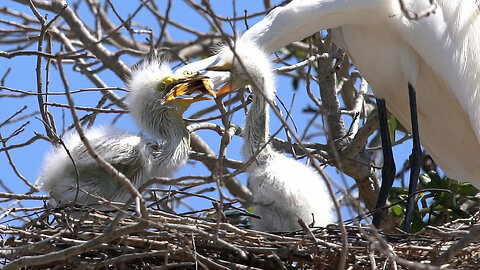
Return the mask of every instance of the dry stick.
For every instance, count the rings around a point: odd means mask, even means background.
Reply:
[[[49,94],[50,90],[49,85],[50,87],[50,67],[52,59],[48,58],[46,59],[45,74],[46,81],[45,86],[45,98],[44,102],[48,102]],[[57,134],[56,127],[53,117],[53,116],[47,109],[47,114],[49,117],[50,124],[53,130],[54,134]],[[52,53],[52,37],[53,36],[48,33],[47,40],[47,47],[46,49],[48,53]],[[48,109],[48,106],[45,107]]]
[[[277,138],[272,138],[272,144],[275,149],[279,149],[283,152],[291,154],[305,155],[305,153],[298,143],[291,143],[287,141]],[[326,145],[323,144],[304,141],[303,144],[305,148],[310,152],[315,154],[319,158],[323,159],[323,162],[327,163],[331,156],[328,152],[330,148]]]
[[[191,136],[191,146],[194,151],[198,152],[200,157],[204,157],[206,158],[211,157],[215,159],[215,162],[212,163],[211,161],[203,162],[206,167],[213,173],[216,171],[216,166],[218,159],[215,153],[208,145],[198,134],[192,133]],[[237,178],[233,177],[224,177],[223,182],[231,194],[246,201],[250,200],[252,194],[250,190],[240,182]],[[222,157],[222,161],[225,165],[227,164],[231,164],[234,166],[236,165],[231,163],[227,160]],[[225,167],[222,172],[228,174],[228,171]],[[202,155],[203,152],[206,155]]]
[[[36,232],[32,232],[23,230],[18,230],[14,232],[10,232],[5,228],[1,228],[5,234],[17,235],[28,238],[34,238],[42,237],[43,240],[17,248],[14,250],[6,250],[1,253],[5,256],[5,258],[9,259],[17,257],[22,257],[26,255],[30,254],[39,250],[46,251],[55,251],[51,244],[55,239],[60,239],[64,240],[61,234],[64,234],[65,230],[61,230],[61,231],[55,234],[51,235],[47,235]],[[70,240],[70,239],[63,242],[78,242],[74,244],[76,244],[81,241]]]
[[[305,234],[309,236],[315,244],[317,249],[317,252],[320,252],[318,245],[322,245],[326,247],[327,248],[332,249],[338,252],[339,251],[341,251],[341,246],[331,243],[326,242],[322,240],[317,239],[315,235],[314,235],[312,231],[305,223],[302,219],[298,219],[298,222]]]
[[[466,234],[463,238],[456,242],[452,245],[444,252],[441,255],[435,259],[433,264],[437,266],[443,265],[443,264],[447,263],[450,259],[461,251],[471,243],[480,239],[480,225],[474,225],[470,230],[467,235]]]
[[[207,33],[202,33],[194,29],[171,20],[167,20],[167,17],[164,16],[155,9],[150,6],[147,4],[146,6],[152,13],[157,19],[162,21],[165,23],[168,21],[169,24],[177,28],[190,34],[192,34],[198,37],[218,37],[218,35],[217,34]]]
[[[118,27],[113,23],[111,21],[103,8],[97,8],[95,15],[99,20],[102,27],[105,32],[110,33],[111,38],[120,46],[145,52],[149,51],[149,47],[143,43],[139,43],[133,40],[128,38],[117,30]],[[89,0],[88,3],[90,7],[101,5],[97,0]],[[144,5],[147,7],[149,5]]]
[[[101,108],[107,101],[108,100],[107,96],[103,95],[101,99],[100,99],[95,107],[96,110],[92,113],[88,121],[89,121],[89,125],[88,123],[87,128],[91,128],[93,125],[95,121],[97,116],[100,112],[101,111],[105,109]],[[107,110],[111,111],[114,109],[109,109]],[[128,111],[124,111],[124,113],[128,113]]]
[[[92,36],[82,21],[68,5],[62,14],[62,17],[86,47],[84,49],[88,48],[97,58],[101,60],[103,64],[107,66],[118,76],[125,81],[131,70],[111,52],[99,43],[104,39],[98,40],[93,36]],[[64,7],[66,3],[64,0],[57,0],[50,2],[35,0],[28,0],[43,9],[55,12],[60,12]],[[25,4],[25,0],[13,0],[24,4]],[[77,54],[80,51],[73,51]],[[118,28],[114,30],[120,30]]]
[[[77,106],[76,105],[75,110],[79,110],[92,112],[97,113],[101,112],[102,113],[106,113],[125,114],[129,112],[127,110],[109,109],[98,108],[98,104],[96,107],[85,107]],[[69,108],[70,106],[66,104],[63,104],[46,102],[44,104],[51,106],[63,108]]]
[[[273,70],[279,74],[287,73],[293,71],[311,64],[315,62],[320,59],[327,59],[333,56],[335,58],[339,58],[340,54],[339,54],[324,53],[320,54],[313,55],[302,61],[295,64],[281,67],[275,69]]]
[[[237,179],[232,176],[225,180],[225,185],[231,194],[238,198],[248,201],[251,195],[249,189],[240,183],[233,185],[227,184],[233,179]],[[214,154],[208,154],[200,152],[191,151],[189,154],[189,157],[194,160],[200,161],[208,166],[209,170],[213,170],[215,165],[219,158]],[[224,166],[230,168],[234,169],[238,169],[242,167],[244,163],[241,161],[230,159],[224,159]],[[225,173],[225,174],[229,174],[228,169]]]
[[[243,104],[233,108],[229,108],[229,110],[224,113],[222,113],[219,115],[204,118],[200,119],[189,119],[191,118],[183,119],[188,122],[193,123],[203,122],[210,121],[218,119],[223,119],[221,118],[227,117],[238,111],[242,109],[246,109],[248,104],[251,102],[249,101],[247,101]],[[237,125],[235,133],[237,135],[239,135],[239,128]],[[218,109],[218,105],[214,107],[217,109]],[[207,108],[208,111],[211,108]]]
[[[86,137],[81,126],[77,115],[75,109],[75,105],[69,90],[68,82],[65,75],[61,61],[59,61],[58,65],[62,81],[64,85],[67,99],[70,106],[72,116],[76,130],[81,140],[85,146],[88,152],[91,156],[99,165],[103,169],[123,185],[132,196],[138,198],[140,202],[140,213],[142,218],[144,219],[148,218],[148,210],[147,212],[145,201],[143,197],[128,178],[124,174],[120,172],[114,167],[97,154]]]
[[[129,234],[137,232],[142,231],[146,228],[146,223],[141,220],[141,221],[133,225],[126,226],[112,231],[107,231],[100,235],[84,243],[68,248],[62,250],[56,251],[42,255],[32,256],[25,256],[13,261],[9,263],[2,268],[5,270],[14,270],[19,269],[23,267],[29,266],[42,265],[57,261],[67,260],[67,259],[82,253],[90,251],[96,247],[120,237]]]
[[[11,71],[11,67],[9,67],[6,71],[2,77],[0,81],[0,87],[4,86],[5,82],[7,77]],[[0,54],[2,53],[0,50]]]
[[[162,43],[162,39],[163,39],[166,32],[166,27],[169,23],[170,19],[169,17],[170,11],[172,5],[172,1],[170,0],[168,0],[167,5],[167,7],[165,13],[165,19],[163,25],[162,25],[159,37],[155,45],[155,48],[159,47]]]
[[[4,121],[1,123],[0,124],[0,128],[11,121],[13,118],[20,114],[26,109],[29,107],[26,105],[24,105],[24,107],[13,114]]]
[[[34,55],[34,56],[47,58],[54,59],[78,59],[80,58],[85,59],[90,58],[94,58],[94,57],[85,53],[74,55],[70,54],[55,54],[38,51],[17,50],[17,51],[8,52],[2,51],[0,51],[0,57],[3,57],[9,59],[20,56],[29,56]]]
[[[380,246],[378,247],[375,246],[376,251],[378,251],[399,264],[403,266],[408,267],[408,269],[434,270],[440,270],[440,268],[435,266],[407,260],[396,255],[392,253],[391,248],[387,241],[380,236],[375,228],[374,227],[372,231],[374,234],[375,239],[370,239],[370,242],[374,243],[375,240],[378,240],[380,242]]]
[[[229,17],[225,17],[219,16],[215,14],[215,18],[219,20],[228,22],[235,21],[244,20],[253,18],[267,14],[273,9],[279,6],[282,6],[291,1],[292,0],[285,0],[271,8],[267,10],[254,13],[252,13],[249,15],[231,18]],[[206,6],[209,8],[205,9],[200,5],[195,3],[194,1],[188,0],[188,4],[190,4],[194,9],[204,11],[202,12],[207,13],[211,12],[211,10],[210,6]],[[207,2],[209,1],[204,1]]]
[[[333,66],[322,66],[321,64],[322,60],[318,60],[319,73],[319,83],[322,90],[321,93],[323,105],[327,107],[328,111],[327,117],[327,121],[329,129],[329,132],[334,131],[333,138],[332,138],[335,145],[332,149],[336,160],[339,165],[342,166],[345,159],[340,156],[339,149],[341,149],[348,145],[346,139],[347,134],[341,117],[340,104],[339,106],[338,96],[336,92],[332,93],[329,91],[325,91],[326,89],[330,90],[331,89],[335,90],[335,86],[321,85],[325,83],[326,78],[321,78],[320,74],[328,73],[331,78],[336,74],[332,72],[333,70]],[[370,194],[362,194],[364,198],[366,195],[372,197],[372,191],[375,195],[375,188],[374,190],[370,190]],[[363,85],[362,90],[360,94],[366,93],[367,89],[366,85]],[[391,227],[392,226],[392,222],[389,222],[388,226]],[[320,36],[318,33],[317,36],[320,42]],[[334,80],[329,82],[334,84]],[[387,223],[383,228],[386,228]],[[372,209],[371,206],[367,208]],[[341,119],[340,123],[338,119]]]
[[[29,187],[30,187],[32,191],[37,192],[40,190],[38,187],[30,183],[18,170],[8,150],[4,150],[5,153],[8,161],[15,174]],[[0,140],[2,143],[3,149],[6,149],[7,147],[6,143],[1,134],[1,131],[0,134]]]
[[[227,116],[226,109],[220,99],[215,99],[221,113],[226,116],[221,118],[222,121],[226,129],[221,138],[220,148],[219,153],[219,159],[216,164],[216,168],[213,174],[217,188],[220,198],[219,202],[219,206],[217,209],[221,210],[223,207],[223,202],[226,197],[222,189],[220,182],[225,182],[223,175],[220,170],[224,170],[223,164],[223,160],[226,155],[226,149],[231,140],[231,139],[236,132],[236,126],[231,123]],[[215,241],[218,241],[218,235],[220,219],[223,213],[217,213],[217,227],[215,231]]]
[[[368,139],[379,127],[378,117],[377,115],[377,111],[376,109],[370,113],[369,117],[364,125],[360,127],[358,131],[353,138],[349,145],[340,151],[341,156],[343,156],[347,158],[351,158],[358,154],[364,148],[368,141]]]
[[[150,1],[146,6],[149,10],[149,11],[153,13],[151,10],[152,9],[158,12],[159,10],[159,8],[156,2],[157,1]],[[154,15],[155,18],[157,22],[158,26],[158,28],[161,28],[162,26],[162,20],[156,16]],[[165,34],[165,40],[167,41],[171,41],[171,38],[168,31],[166,31]]]
[[[233,251],[239,255],[242,259],[246,260],[247,256],[246,252],[241,249],[233,244],[230,243],[224,240],[219,238],[217,240],[214,234],[210,234],[204,231],[199,229],[195,226],[176,224],[165,223],[165,224],[160,225],[160,227],[170,228],[171,229],[182,230],[190,232],[193,232],[203,236],[207,239],[213,241],[215,240],[218,245]],[[156,226],[155,227],[159,225],[158,223],[153,223],[152,226]],[[221,227],[221,223],[218,225]]]
[[[336,65],[333,63],[333,59],[318,59],[318,81],[321,91],[322,101],[323,103],[321,109],[327,111],[328,133],[330,136],[328,142],[331,146],[336,163],[341,170],[343,166],[349,158],[349,157],[342,156],[340,150],[344,145],[351,146],[351,143],[346,140],[349,133],[353,131],[356,133],[359,119],[360,112],[363,107],[363,102],[364,98],[363,92],[367,92],[367,87],[366,83],[362,84],[361,92],[357,96],[355,106],[354,105],[352,116],[358,116],[353,119],[349,132],[347,132],[343,123],[342,112],[338,98],[338,92],[335,83],[336,79],[334,70]],[[354,198],[351,198],[350,193],[344,191],[339,185],[339,188],[352,205],[356,209],[360,212],[364,212],[361,207]],[[340,117],[342,121],[341,123],[332,125],[329,121],[337,122],[336,117]],[[365,147],[366,141],[362,144],[358,145],[358,151],[355,155]],[[330,129],[335,129],[340,131],[334,132],[338,137],[332,136]],[[340,176],[346,187],[347,183],[343,174]],[[315,96],[309,91],[308,91],[311,98],[316,100]],[[322,74],[328,74],[325,78],[321,77]],[[328,38],[325,43],[331,44]],[[349,65],[349,62],[344,62],[343,65]],[[363,197],[365,197],[365,193],[362,193]],[[371,193],[371,190],[367,190],[370,192],[367,196]],[[321,43],[318,47],[322,47]],[[357,185],[359,185],[357,180],[356,179]]]
[[[172,250],[152,251],[138,252],[140,253],[125,254],[115,258],[110,259],[100,262],[97,266],[109,267],[111,265],[118,265],[118,263],[130,261],[138,259],[143,259],[143,258],[147,259],[160,256],[163,255],[169,255],[173,253],[178,253],[184,250],[183,248]]]
[[[350,140],[354,135],[358,133],[359,126],[360,122],[360,113],[361,113],[363,108],[364,108],[365,99],[365,95],[363,94],[366,94],[368,90],[368,85],[367,81],[363,78],[361,78],[361,80],[360,89],[358,94],[354,101],[354,105],[352,110],[353,114],[353,119],[350,127],[347,133],[347,137],[348,136]]]
[[[204,122],[205,123],[200,123],[192,124],[187,126],[187,130],[191,133],[196,131],[199,130],[211,130],[215,131],[218,135],[223,135],[223,134],[225,131],[225,129],[221,126],[214,123]]]
[[[17,209],[13,207],[18,204],[21,206],[22,206],[22,201],[21,201],[17,199],[16,200],[12,202],[4,208],[2,206],[1,209],[3,212],[0,216],[0,220],[9,215],[13,216],[14,218],[20,220],[24,223],[30,222],[30,220],[29,220],[24,217],[19,217],[14,213],[12,212],[16,210]]]
[[[29,145],[35,142],[36,140],[41,139],[45,139],[45,137],[41,135],[37,134],[36,135],[25,142],[23,143],[18,144],[10,145],[9,146],[0,148],[0,152],[4,151],[8,151],[17,148],[21,148],[25,146]]]
[[[334,62],[333,56],[326,59],[317,59],[317,63],[318,83],[321,90],[320,93],[322,100],[322,106],[324,106],[327,111],[327,122],[328,128],[327,132],[330,136],[327,137],[328,144],[331,144],[331,150],[338,166],[341,170],[342,166],[337,149],[344,144],[342,138],[346,135],[345,128],[342,116],[340,112],[340,106],[337,95],[335,91],[335,79],[332,75],[332,70]],[[348,251],[348,242],[347,235],[340,208],[339,203],[334,194],[331,186],[325,175],[324,178],[329,190],[337,212],[339,222],[339,226],[342,233],[342,248],[340,260],[337,269],[345,269],[345,267]],[[321,38],[318,32],[315,36],[318,40],[317,42],[318,50],[330,50],[330,46],[331,44],[328,36],[322,45],[321,43]],[[323,48],[326,44],[329,48]],[[309,71],[311,67],[309,64]]]
[[[96,87],[106,89],[102,90],[102,94],[107,96],[108,99],[123,109],[128,109],[128,106],[121,100],[119,96],[112,91],[97,75],[92,73],[90,68],[85,67],[86,63],[83,59],[79,58],[75,62],[86,71],[84,73]],[[67,38],[66,35],[61,32],[56,28],[52,28],[50,31],[56,34],[65,46],[66,50],[70,52],[76,51],[70,39]]]
[[[210,1],[202,1],[202,4],[208,7],[207,11],[206,9],[205,9],[200,5],[191,0],[185,0],[183,1],[193,9],[198,11],[198,14],[202,16],[208,23],[214,32],[220,32],[224,36],[224,32],[220,23],[217,19],[217,16],[212,16],[209,14],[211,11]]]
[[[47,24],[45,19],[39,13],[31,0],[28,3],[32,11],[37,18],[41,25],[41,29],[39,37],[37,51],[42,52],[43,50],[43,45],[44,39],[46,32],[53,22],[64,12],[67,7],[66,3],[63,7],[53,19]],[[38,95],[37,98],[38,103],[40,112],[43,120],[46,133],[48,137],[53,139],[54,135],[51,133],[50,128],[47,127],[52,125],[51,124],[47,115],[48,111],[47,107],[44,104],[42,95]],[[36,71],[37,87],[37,93],[43,93],[42,71],[41,73],[42,62],[42,58],[39,54],[37,57]]]
[[[102,87],[98,88],[83,88],[73,91],[69,92],[72,94],[82,93],[87,92],[93,92],[91,91],[100,92],[114,90],[122,91],[125,92],[129,92],[125,89],[120,87]],[[23,96],[27,96],[46,95],[48,94],[46,93],[37,93],[30,91],[26,91],[12,88],[3,86],[0,86],[0,90],[5,90],[16,93],[21,93],[23,98]],[[49,92],[48,95],[50,96],[59,95],[64,96],[66,92]]]
[[[22,194],[18,194],[10,193],[0,192],[0,198],[18,199],[21,200],[47,200],[51,197],[50,196],[42,195],[36,195]]]
[[[28,121],[24,123],[19,127],[12,132],[11,133],[8,137],[3,139],[3,142],[7,142],[14,137],[18,136],[18,135],[24,131],[25,131],[25,127],[30,124],[30,121]]]
[[[218,108],[217,105],[213,105],[211,106],[200,110],[194,113],[187,118],[189,119],[193,119],[197,120],[204,115],[215,111],[219,109]],[[240,100],[243,96],[243,94],[236,93],[233,97],[229,98],[226,102],[224,102],[225,105],[230,107],[231,106],[236,102]],[[208,121],[210,120],[206,120],[204,121]],[[207,118],[210,119],[212,118]]]
[[[371,199],[372,188],[372,180],[374,176],[371,172],[371,167],[369,164],[369,160],[365,160],[364,158],[356,156],[344,157],[338,154],[339,148],[332,148],[336,157],[337,164],[342,164],[337,166],[341,171],[354,179],[359,187],[359,191],[368,209],[373,209],[376,202]],[[327,103],[332,104],[329,109],[337,111],[337,114],[342,114],[338,104],[337,97],[330,98],[328,94],[326,99]],[[311,92],[309,88],[309,80],[311,77],[307,75],[307,92],[312,101],[320,108],[323,109],[324,107]],[[330,128],[344,128],[344,125],[334,125]],[[337,135],[345,134],[345,131],[336,131]],[[338,116],[332,116],[330,120],[335,120]],[[328,85],[323,87],[324,88],[328,89]],[[336,90],[335,93],[330,93],[336,96]],[[327,70],[327,72],[331,72],[333,70]],[[321,79],[317,80],[320,84]],[[357,151],[363,150],[361,148]],[[343,138],[344,136],[339,137]],[[334,85],[333,88],[335,90]]]
[[[333,71],[334,65],[334,60],[331,56],[325,59],[317,59],[317,64],[318,82],[320,89],[320,94],[322,102],[322,107],[326,116],[328,129],[326,133],[330,135],[328,141],[338,166],[342,167],[339,154],[337,150],[338,149],[342,148],[345,143],[346,130],[340,108],[340,103],[338,99],[338,96],[335,90],[335,79]],[[322,45],[321,41],[321,37],[318,33],[314,36],[319,40],[317,45],[319,50],[329,51],[331,46],[329,35]],[[321,48],[327,46],[327,48]],[[319,104],[317,100],[316,104]]]

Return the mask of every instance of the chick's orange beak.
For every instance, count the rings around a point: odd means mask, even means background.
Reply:
[[[178,79],[170,85],[164,102],[168,102],[176,100],[177,101],[181,100],[182,101],[190,104],[199,101],[206,100],[210,100],[216,97],[216,94],[213,90],[213,85],[211,81],[208,77],[197,74],[193,75],[189,75],[189,77],[183,78]],[[212,96],[208,97],[204,95]]]
[[[240,88],[245,86],[246,84],[238,82],[238,81],[230,79],[230,80],[225,83],[216,93],[217,96],[221,95],[228,92],[233,91]]]
[[[247,84],[243,82],[236,80],[230,76],[230,78],[216,93],[217,96],[221,95],[228,92],[233,91],[239,88],[246,86]],[[219,71],[223,72],[227,71],[231,71],[231,64],[229,63],[222,63],[220,64],[214,65],[207,68],[205,69],[208,71]]]

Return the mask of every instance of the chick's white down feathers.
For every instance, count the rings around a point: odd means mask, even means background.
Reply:
[[[174,102],[164,103],[165,95],[165,91],[158,91],[158,87],[161,82],[169,76],[174,75],[169,66],[156,56],[150,59],[146,59],[143,63],[132,70],[131,78],[127,83],[130,92],[128,100],[130,113],[141,129],[158,138],[167,139],[176,139],[169,136],[174,135],[183,136],[184,125],[181,116],[183,113],[183,108],[181,108]],[[181,130],[180,134],[174,131]]]
[[[272,151],[265,161],[254,161],[252,165],[247,169],[249,173],[249,187],[254,195],[255,207],[254,214],[258,215],[262,219],[253,221],[252,228],[261,231],[291,231],[301,229],[297,219],[302,219],[307,225],[312,224],[316,226],[325,226],[334,222],[332,211],[333,204],[329,194],[322,180],[315,171],[301,162]]]
[[[173,74],[170,68],[159,59],[157,58],[151,58],[153,59],[146,60],[140,65],[132,70],[131,77],[127,84],[130,91],[129,100],[129,106],[130,114],[136,119],[139,124],[141,124],[144,110],[147,105],[152,102],[152,100],[163,96],[157,90],[158,85],[168,76]]]
[[[182,118],[183,113],[185,109],[176,102],[165,102],[166,95],[165,91],[159,91],[158,87],[167,77],[174,75],[181,78],[181,75],[174,74],[168,65],[158,57],[145,60],[142,64],[133,69],[131,77],[127,84],[130,91],[129,100],[129,109],[130,113],[137,124],[142,131],[146,131],[155,137],[163,140],[161,147],[154,157],[157,164],[157,174],[162,176],[166,175],[171,176],[171,173],[177,170],[186,163],[188,156],[190,137]]]
[[[235,51],[240,60],[236,59],[229,47],[224,47],[219,54],[220,59],[225,63],[232,63],[232,80],[253,84],[255,94],[245,122],[243,151],[244,161],[255,159],[247,169],[249,176],[249,187],[253,193],[255,209],[254,213],[262,218],[254,220],[251,228],[264,231],[289,231],[301,229],[297,219],[301,218],[307,225],[313,223],[317,226],[325,226],[333,221],[332,210],[332,202],[323,181],[314,170],[301,162],[285,156],[274,151],[269,143],[269,106],[264,97],[259,91],[263,92],[266,97],[272,101],[275,96],[275,80],[271,65],[267,55],[253,43],[238,39],[234,46]]]
[[[95,205],[101,204],[103,199],[124,203],[130,198],[130,194],[124,189],[121,183],[104,171],[90,155],[76,132],[72,132],[66,136],[64,143],[76,164],[74,165],[63,146],[58,146],[45,156],[41,177],[44,184],[43,189],[49,191],[56,204],[61,204],[74,202],[77,191],[77,174],[74,166],[78,169],[78,192],[76,203],[82,204]],[[140,187],[151,175],[153,167],[151,156],[153,151],[158,147],[154,141],[146,140],[136,135],[110,127],[98,127],[87,130],[85,134],[93,148],[101,158],[110,163],[132,180],[135,187]]]

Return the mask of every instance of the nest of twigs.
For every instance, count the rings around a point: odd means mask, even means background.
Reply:
[[[59,208],[39,207],[31,212],[31,221],[19,227],[2,226],[2,264],[5,269],[18,269],[22,267],[34,269],[50,268],[55,269],[91,268],[110,269],[169,269],[173,268],[188,269],[198,268],[209,269],[337,269],[341,262],[345,262],[345,269],[413,269],[433,269],[431,263],[453,245],[459,245],[458,240],[467,235],[472,220],[456,221],[440,228],[429,228],[421,233],[407,237],[403,235],[381,235],[364,226],[346,226],[346,239],[337,225],[331,225],[326,228],[306,228],[302,231],[276,234],[254,231],[229,224],[203,218],[180,216],[149,208],[148,218],[141,218],[133,212],[125,212],[122,218],[117,218],[118,212],[83,209],[76,207],[63,207]],[[460,252],[451,258],[445,257],[447,261],[442,268],[467,269],[478,269],[480,246],[478,241],[459,247]],[[342,254],[346,243],[347,252]]]

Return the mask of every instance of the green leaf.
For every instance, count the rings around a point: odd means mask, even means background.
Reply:
[[[403,215],[403,210],[399,205],[396,205],[392,206],[392,209],[395,215],[399,216]]]
[[[392,115],[388,118],[387,123],[388,121],[388,126],[390,137],[390,139],[392,143],[395,142],[395,131],[398,127],[398,122],[394,115]]]
[[[475,195],[480,191],[470,184],[466,183],[461,183],[463,184],[460,184],[457,190],[457,193],[464,196],[473,196]]]
[[[447,179],[447,178],[442,179],[438,173],[433,171],[431,172],[429,172],[428,175],[431,178],[432,182],[432,187],[441,188],[447,188],[450,182]]]

